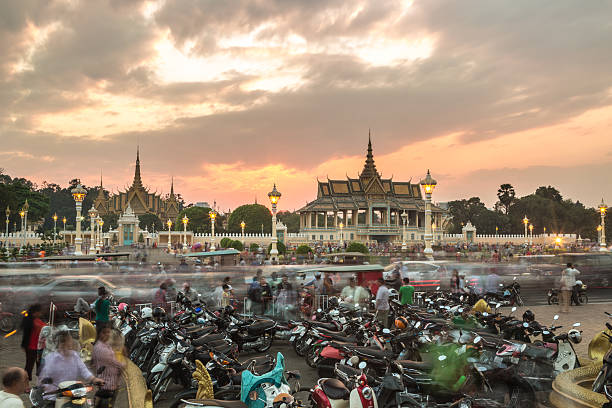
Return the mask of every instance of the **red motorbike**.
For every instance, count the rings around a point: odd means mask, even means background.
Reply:
[[[378,408],[376,397],[373,390],[367,383],[367,379],[363,371],[366,366],[366,362],[361,362],[358,369],[347,365],[339,364],[336,365],[336,373],[343,381],[333,378],[322,378],[318,380],[317,384],[311,391],[310,398],[312,405],[318,408]],[[345,383],[352,387],[351,391]]]

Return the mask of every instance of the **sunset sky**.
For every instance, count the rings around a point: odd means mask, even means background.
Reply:
[[[143,182],[154,191],[168,193],[173,175],[176,189],[189,202],[216,201],[223,210],[257,199],[263,203],[274,182],[283,194],[279,209],[297,209],[316,197],[316,179],[355,177],[363,166],[370,128],[376,164],[383,177],[416,182],[429,170],[439,183],[433,199],[440,202],[479,195],[491,207],[499,184],[510,182],[521,196],[533,192],[538,185],[555,185],[564,195],[594,207],[603,197],[610,203],[612,195],[612,2],[589,1],[285,0],[182,0],[170,1],[110,0],[0,1],[0,168],[10,175],[63,184],[76,177],[88,185],[97,185],[102,170],[106,189],[116,191],[131,183],[137,143],[140,147]]]

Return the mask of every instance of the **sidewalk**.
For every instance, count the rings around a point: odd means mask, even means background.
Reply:
[[[582,306],[572,306],[569,313],[560,313],[558,305],[548,305],[524,307],[518,307],[514,315],[520,319],[524,311],[528,309],[535,313],[536,319],[539,323],[548,326],[553,325],[553,315],[558,314],[559,318],[554,325],[562,325],[562,328],[555,332],[558,334],[571,330],[573,323],[580,322],[581,326],[577,329],[582,330],[582,342],[574,346],[582,364],[588,363],[588,347],[589,343],[597,333],[605,329],[605,322],[608,321],[612,324],[612,320],[604,312],[612,312],[612,302],[609,303],[589,304]],[[503,314],[509,314],[511,309],[506,307],[501,309]]]

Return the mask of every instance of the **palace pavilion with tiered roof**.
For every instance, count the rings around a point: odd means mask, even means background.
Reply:
[[[404,219],[406,223],[406,238],[408,242],[423,241],[425,233],[425,203],[419,184],[408,181],[395,181],[391,178],[385,179],[378,173],[373,157],[371,139],[369,139],[365,164],[357,178],[348,178],[344,180],[336,180],[318,181],[316,199],[298,210],[300,217],[300,232],[307,235],[309,241],[347,241],[380,242],[384,241],[401,242]],[[431,205],[434,240],[439,240],[443,231],[438,227],[442,224],[443,210],[435,205]]]

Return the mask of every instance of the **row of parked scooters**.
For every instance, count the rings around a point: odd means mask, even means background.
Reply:
[[[374,315],[358,306],[341,303],[331,297],[325,310],[318,309],[310,319],[280,324],[268,318],[239,315],[232,307],[214,310],[183,300],[183,310],[169,319],[161,308],[145,308],[138,314],[121,307],[114,323],[123,333],[130,351],[130,359],[142,369],[155,402],[174,383],[179,383],[184,390],[174,396],[173,407],[292,407],[307,404],[319,408],[410,407],[533,407],[539,402],[546,402],[554,379],[559,373],[579,367],[580,363],[573,346],[582,340],[579,322],[567,330],[555,324],[558,316],[547,326],[539,323],[529,310],[520,317],[515,316],[515,306],[506,314],[501,313],[501,304],[487,305],[482,302],[474,304],[469,298],[437,291],[420,300],[420,306],[403,306],[395,300],[391,300],[391,328],[383,328]],[[302,401],[294,397],[306,391],[300,388],[299,373],[286,370],[283,355],[238,359],[241,352],[265,353],[276,339],[288,340],[297,354],[318,371],[320,378]],[[197,360],[201,361],[210,377],[214,399],[196,400],[201,381],[194,380],[193,374],[198,370]],[[610,381],[611,370],[602,370],[601,389]]]

